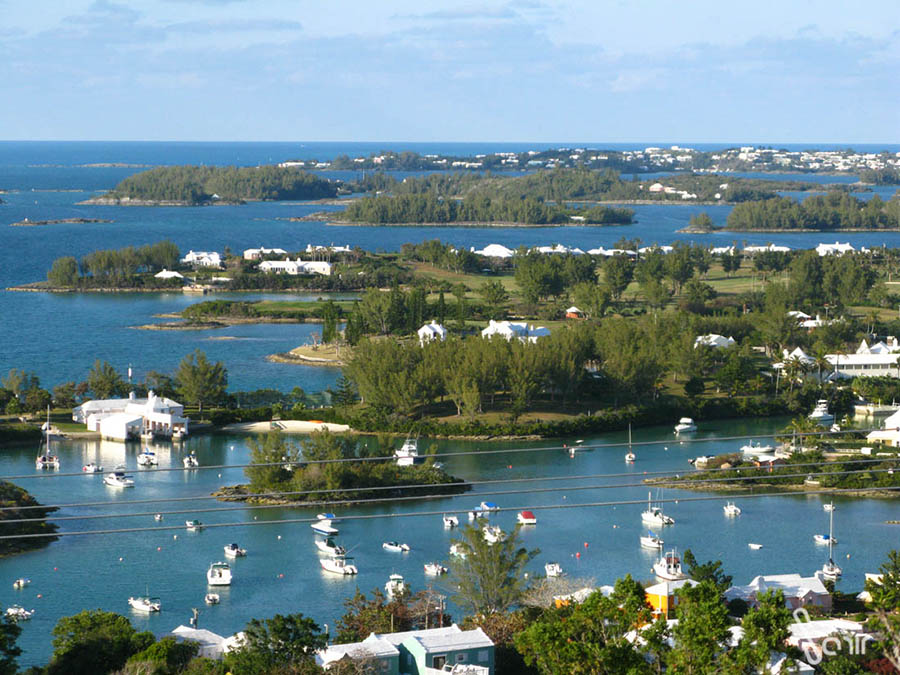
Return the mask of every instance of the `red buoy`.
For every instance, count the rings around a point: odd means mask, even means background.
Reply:
[[[576,552],[575,557],[578,559],[580,559],[581,554],[580,552]]]
[[[587,548],[589,547],[589,543],[588,542],[584,542],[584,548],[588,549]]]

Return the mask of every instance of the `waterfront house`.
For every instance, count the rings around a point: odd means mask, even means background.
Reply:
[[[849,242],[843,243],[836,242],[832,244],[819,243],[815,249],[819,256],[822,257],[829,255],[843,255],[846,253],[852,253],[856,250]]]
[[[183,405],[165,397],[159,397],[151,390],[146,398],[137,398],[132,391],[127,398],[94,400],[88,401],[74,408],[72,415],[73,421],[85,424],[90,431],[99,431],[104,438],[123,441],[140,435],[145,432],[159,436],[169,438],[176,432],[187,435],[189,419],[183,416]]]
[[[697,585],[697,582],[690,579],[675,581],[664,581],[648,587],[645,590],[645,595],[647,602],[653,609],[654,614],[666,618],[674,617],[676,607],[679,599],[676,593],[677,590],[686,586],[692,586]]]
[[[539,338],[549,336],[550,330],[544,327],[535,327],[524,322],[496,321],[491,319],[488,326],[480,332],[482,337],[488,339],[498,335],[509,341],[516,337],[523,342],[527,342],[536,343]]]
[[[219,252],[196,251],[190,250],[181,260],[182,264],[190,265],[194,267],[215,267],[217,268],[222,266],[222,260]]]
[[[748,246],[743,249],[743,254],[750,255],[763,252],[775,252],[786,253],[791,251],[791,247],[776,245],[770,243],[767,245],[754,245]]]
[[[825,611],[830,611],[832,606],[832,596],[824,585],[821,571],[817,571],[812,577],[803,577],[798,574],[764,575],[756,576],[747,586],[733,586],[725,591],[724,598],[728,601],[740,598],[752,606],[756,604],[757,595],[770,590],[781,590],[785,598],[786,606],[791,609],[809,606],[819,607]]]
[[[326,276],[330,276],[332,272],[332,267],[331,263],[324,261],[303,261],[298,258],[296,261],[284,260],[263,261],[258,265],[259,270],[265,273],[270,273],[294,275],[310,275],[317,274]]]
[[[571,603],[580,604],[596,592],[600,593],[605,597],[609,597],[614,591],[614,586],[605,585],[597,588],[589,587],[585,587],[568,594],[553,596],[554,607],[559,608],[568,605]]]
[[[490,244],[481,249],[476,251],[473,246],[470,250],[473,253],[485,257],[489,257],[503,259],[511,258],[515,255],[515,251],[500,244]]]
[[[327,246],[307,244],[305,251],[308,254],[331,253],[349,253],[353,251],[348,245],[344,246],[337,246],[335,245]]]
[[[866,438],[868,442],[877,443],[892,447],[900,447],[900,409],[886,418],[882,429],[875,430],[869,433]]]
[[[436,339],[442,341],[446,340],[447,334],[447,330],[440,324],[433,320],[428,324],[423,325],[417,332],[420,344],[420,346],[426,343]]]
[[[900,350],[897,339],[892,336],[885,342],[878,342],[870,346],[863,340],[856,352],[852,354],[828,354],[824,357],[832,365],[835,377],[844,378],[851,378],[859,376],[879,376],[900,377],[900,365],[898,361]]]
[[[183,275],[176,271],[171,271],[164,268],[164,269],[154,275],[155,278],[162,279],[184,279]]]
[[[286,256],[287,252],[283,249],[279,248],[272,248],[270,249],[262,247],[257,248],[251,248],[243,251],[243,260],[259,260],[266,256],[273,255]]]
[[[226,638],[208,630],[180,625],[164,637],[174,637],[177,642],[190,642],[195,643],[200,647],[196,656],[217,660],[221,660],[226,652],[229,651],[226,647]]]

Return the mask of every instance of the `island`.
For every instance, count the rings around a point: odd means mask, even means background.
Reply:
[[[815,195],[801,201],[788,197],[782,197],[744,202],[736,205],[728,216],[725,229],[731,231],[779,231],[783,232],[800,231],[876,231],[895,230],[900,228],[900,191],[887,203],[876,194],[867,201],[846,193],[832,192],[825,195]]]
[[[57,510],[55,507],[42,507],[32,495],[22,488],[6,481],[0,481],[0,502],[3,506],[0,516],[0,536],[14,536],[22,538],[8,539],[0,539],[0,558],[43,547],[59,538],[53,535],[58,529],[56,525],[45,520],[21,523],[22,519],[44,519]],[[24,536],[22,535],[47,535],[45,536]]]
[[[10,226],[41,226],[59,224],[76,224],[99,223],[113,223],[113,220],[94,218],[71,218],[44,220],[32,220],[25,218],[21,221],[10,223]]]

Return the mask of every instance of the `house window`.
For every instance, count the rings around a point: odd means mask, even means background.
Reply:
[[[480,662],[488,662],[489,660],[489,651],[487,650],[480,650],[478,653],[477,660]]]
[[[440,655],[438,656],[434,656],[432,660],[432,667],[436,669],[441,669],[446,663],[447,658],[446,655]]]
[[[466,661],[468,656],[467,653],[464,652],[456,654],[455,659],[457,663],[462,663]]]

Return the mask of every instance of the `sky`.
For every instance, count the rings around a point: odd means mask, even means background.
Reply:
[[[374,141],[646,142],[893,143],[900,141],[900,4],[897,0],[681,0],[520,0],[456,2],[437,0],[0,0],[0,140]]]

